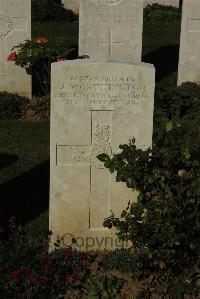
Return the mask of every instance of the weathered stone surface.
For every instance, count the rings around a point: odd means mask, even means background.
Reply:
[[[102,224],[105,217],[109,216],[111,209],[118,217],[126,206],[129,200],[136,200],[136,194],[126,187],[126,183],[115,183],[115,174],[111,175],[101,162],[95,157],[99,154],[106,153],[110,156],[112,152],[118,152],[120,144],[128,143],[134,136],[138,148],[147,148],[151,146],[152,138],[154,95],[155,73],[153,66],[148,64],[139,64],[116,62],[93,62],[89,60],[80,60],[52,64],[51,124],[51,173],[50,228],[55,236],[64,236],[64,245],[70,245],[72,236],[77,239],[77,248],[82,250],[89,249],[99,249],[119,247],[123,244],[118,245],[114,230],[105,229]]]
[[[144,0],[144,7],[146,7],[148,5],[156,4],[156,3],[160,5],[168,6],[179,7],[180,5],[180,0]]]
[[[80,0],[62,0],[62,2],[64,6],[67,10],[69,10],[73,11],[74,14],[77,15],[79,14],[79,10]]]
[[[15,66],[14,62],[7,62],[6,59],[11,52],[12,47],[27,39],[31,39],[31,0],[0,0],[0,91],[15,92],[23,96],[31,97],[31,76],[27,75],[25,71],[22,68]]]
[[[179,58],[178,81],[178,85],[180,85],[184,82],[200,82],[200,1],[196,0],[184,0],[183,4],[182,19],[181,31],[180,48]]]
[[[124,60],[134,62],[141,62],[142,44],[143,18],[143,2],[139,0],[82,0],[80,4],[79,38],[79,55],[88,55],[90,58],[100,60],[104,59],[117,60]]]

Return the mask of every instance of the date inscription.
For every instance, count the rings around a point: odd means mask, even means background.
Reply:
[[[68,77],[65,84],[61,84],[57,90],[53,92],[53,96],[60,100],[65,101],[67,105],[84,105],[88,106],[93,105],[117,106],[138,105],[142,101],[147,101],[149,98],[148,91],[143,83],[139,83],[137,79],[133,77],[119,77],[80,75],[76,74]]]

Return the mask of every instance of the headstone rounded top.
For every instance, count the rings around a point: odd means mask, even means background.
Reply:
[[[13,28],[13,23],[11,17],[5,15],[1,13],[0,14],[0,37],[2,36],[6,36]]]
[[[111,4],[116,4],[122,1],[120,0],[104,0],[106,3]]]

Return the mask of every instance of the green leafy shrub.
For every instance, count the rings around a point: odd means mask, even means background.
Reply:
[[[96,276],[94,275],[89,278],[86,283],[86,287],[88,295],[88,299],[101,299],[99,298],[106,299],[113,299],[117,297],[120,293],[124,283],[122,279],[119,279],[113,276],[112,277],[102,276]]]
[[[155,273],[157,285],[156,289],[160,292],[172,295],[179,287],[180,293],[194,293],[198,291],[200,274],[199,267],[199,248],[200,226],[199,222],[200,214],[199,208],[200,204],[200,163],[199,159],[200,147],[200,87],[193,84],[187,84],[169,91],[158,89],[156,93],[154,121],[154,129],[153,148],[145,151],[136,148],[133,140],[128,144],[120,145],[121,152],[110,157],[104,154],[98,157],[112,173],[116,170],[117,176],[115,180],[125,182],[128,187],[138,190],[138,198],[136,203],[129,203],[127,208],[122,212],[121,219],[112,214],[103,224],[109,228],[113,226],[117,228],[119,238],[132,241],[133,245],[141,255],[141,259],[145,255],[149,261],[149,273]],[[155,284],[151,282],[151,287],[155,288]]]
[[[144,19],[145,21],[158,22],[170,22],[178,20],[182,19],[181,18],[181,9],[170,6],[163,6],[158,4],[154,4],[152,5],[148,5],[144,10]]]
[[[77,19],[77,16],[74,15],[72,11],[66,10],[63,6],[63,5],[60,0],[33,0],[32,3],[32,17],[33,21],[38,22],[57,21],[65,20],[69,21],[73,21]]]
[[[8,120],[17,119],[21,118],[23,111],[25,108],[29,100],[16,94],[13,94],[5,92],[1,92],[0,95],[0,120],[4,120],[6,119]]]

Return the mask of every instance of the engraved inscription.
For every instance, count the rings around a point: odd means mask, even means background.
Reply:
[[[74,153],[72,157],[74,159],[78,161],[84,161],[88,162],[91,166],[98,168],[104,168],[104,164],[96,157],[100,154],[105,153],[110,156],[111,156],[112,153],[110,141],[110,128],[108,124],[98,123],[98,121],[95,125],[94,142],[89,153],[89,154],[85,151],[80,149],[82,148],[78,146],[73,146]]]
[[[116,4],[122,1],[120,0],[104,0],[106,3],[111,4]]]
[[[132,12],[129,8],[129,11],[125,6],[119,5],[121,6],[101,6],[96,9],[96,11],[88,9],[84,14],[84,18],[89,18],[95,19],[96,23],[107,25],[105,24],[112,25],[121,25],[132,24],[132,25],[136,24],[139,17],[139,15],[133,10]]]
[[[107,13],[101,12],[94,14],[94,17],[99,24],[117,24],[115,25],[124,24],[134,24],[135,22],[136,16],[133,16],[129,14],[123,14],[123,12],[119,13],[107,12]]]
[[[68,78],[68,82],[60,87],[58,91],[54,92],[54,96],[58,98],[58,100],[63,100],[69,105],[84,105],[88,106],[93,105],[99,105],[126,106],[133,106],[138,105],[139,101],[146,101],[149,97],[148,92],[145,85],[139,82],[137,78],[124,76],[118,77],[97,76],[83,75],[76,74]]]
[[[13,28],[13,24],[12,19],[8,16],[6,16],[0,13],[0,37],[2,37],[8,35],[8,34]]]

